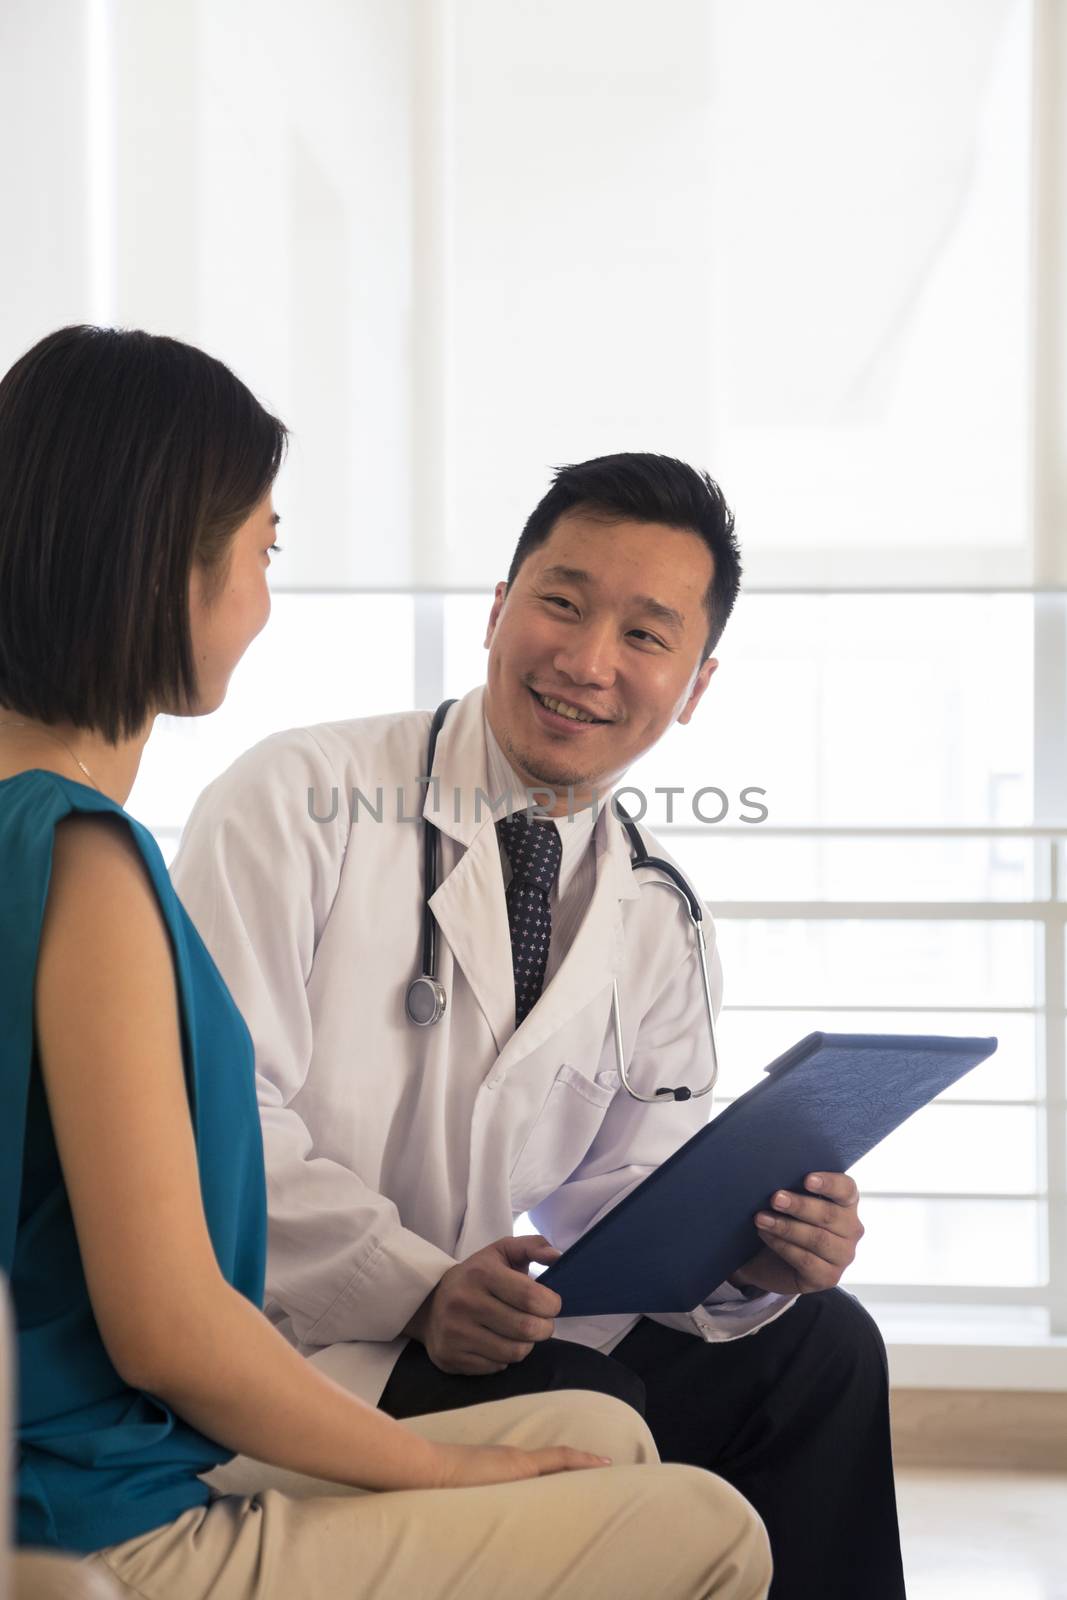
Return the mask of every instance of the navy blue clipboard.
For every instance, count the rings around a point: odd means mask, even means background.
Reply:
[[[752,1219],[779,1187],[800,1191],[809,1171],[845,1171],[906,1119],[995,1051],[997,1039],[815,1032],[807,1036],[765,1069],[767,1076],[706,1125],[569,1248],[538,1280],[561,1295],[563,1316],[689,1311],[755,1253],[760,1243]],[[652,1106],[646,1114],[669,1117],[672,1108]]]

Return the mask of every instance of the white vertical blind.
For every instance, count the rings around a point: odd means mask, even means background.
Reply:
[[[410,369],[406,358],[410,322],[411,182],[409,8],[388,0],[310,0],[297,21],[281,0],[203,0],[176,6],[161,0],[115,0],[118,53],[119,320],[185,336],[224,358],[295,430],[292,459],[277,499],[285,521],[285,581],[306,584],[376,583],[394,576],[407,545],[410,517]]]
[[[295,429],[293,460],[278,491],[289,545],[278,581],[291,587],[486,587],[502,573],[519,526],[558,462],[618,448],[665,449],[710,467],[733,500],[754,584],[1025,584],[1032,578],[1031,506],[1042,521],[1040,579],[1057,580],[1055,518],[1066,499],[1055,425],[1062,340],[1063,20],[1058,0],[902,0],[894,7],[797,0],[539,0],[308,0],[297,21],[280,0],[10,0],[0,11],[0,128],[9,157],[1,181],[7,247],[0,256],[0,358],[5,364],[45,329],[75,318],[110,318],[195,340],[227,359]]]
[[[227,361],[295,430],[293,452],[277,497],[285,520],[287,582],[306,585],[378,584],[408,574],[412,483],[412,265],[411,8],[401,0],[306,0],[298,18],[278,0],[6,0],[0,11],[0,133],[7,156],[0,182],[5,247],[0,254],[0,360],[3,370],[42,333],[70,321],[111,321],[193,341]]]
[[[716,351],[713,342],[713,279],[719,242],[712,198],[712,9],[702,0],[665,0],[653,10],[639,0],[551,0],[533,7],[465,0],[455,8],[453,192],[453,298],[450,328],[453,487],[445,542],[434,565],[437,582],[484,584],[501,577],[524,518],[547,486],[551,465],[618,450],[651,449],[710,462],[713,456]]]
[[[456,8],[453,274],[450,322],[453,488],[436,573],[441,584],[494,579],[552,464],[618,448],[661,448],[708,465],[735,504],[750,576],[763,584],[1028,581],[1031,102],[1030,9],[1022,0],[907,0],[895,7],[857,7],[844,0],[761,0],[744,6],[676,0],[657,9],[605,0],[518,7],[471,0]]]
[[[4,153],[0,184],[0,363],[5,371],[18,354],[50,327],[85,318],[90,305],[89,206],[86,153],[89,124],[89,7],[69,0],[9,0],[0,7],[0,139]]]
[[[719,212],[725,237],[720,304],[722,397],[715,460],[737,503],[753,575],[793,583],[907,579],[916,583],[1026,581],[1028,548],[1031,87],[1029,6],[1018,0],[905,0],[893,6],[854,6],[846,0],[761,0],[752,6],[715,5],[715,125],[720,161]]]
[[[1034,578],[1037,584],[1067,585],[1067,291],[1067,7],[1062,0],[1034,0],[1034,93],[1033,97],[1035,237],[1032,265],[1034,294],[1032,321],[1034,340],[1033,406],[1034,456],[1033,492]]]

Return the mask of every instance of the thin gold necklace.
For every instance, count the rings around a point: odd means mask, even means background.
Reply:
[[[59,743],[66,751],[95,789],[102,793],[96,781],[87,767],[63,738],[49,729],[35,726],[25,721],[6,721],[0,723],[0,728],[20,728],[35,727],[35,731],[42,733]]]

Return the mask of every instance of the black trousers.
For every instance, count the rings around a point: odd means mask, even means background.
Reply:
[[[692,1464],[715,1472],[733,1484],[760,1513],[768,1529],[775,1567],[770,1600],[905,1600],[891,1456],[886,1355],[880,1333],[867,1312],[845,1291],[803,1295],[790,1310],[752,1335],[714,1344],[643,1319],[609,1356],[557,1338],[536,1346],[528,1358],[501,1373],[478,1377],[450,1375],[435,1368],[422,1345],[411,1340],[396,1365],[379,1403],[392,1417],[401,1418],[550,1389],[591,1389],[617,1395],[644,1415],[664,1460]]]

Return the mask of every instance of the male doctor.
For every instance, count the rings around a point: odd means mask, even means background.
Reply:
[[[663,1456],[716,1470],[749,1497],[769,1527],[779,1600],[901,1600],[903,1589],[890,1454],[884,1350],[872,1320],[837,1284],[861,1236],[855,1184],[842,1174],[812,1174],[804,1193],[767,1196],[758,1255],[690,1314],[558,1320],[559,1298],[527,1273],[530,1262],[549,1262],[707,1121],[707,1099],[642,1104],[619,1083],[609,1022],[612,977],[618,978],[628,1072],[636,1090],[704,1083],[710,1066],[706,1017],[689,922],[675,897],[639,888],[623,828],[603,802],[626,769],[675,722],[690,723],[717,667],[712,653],[738,592],[740,566],[730,512],[712,480],[670,457],[626,453],[563,469],[525,527],[488,619],[488,679],[450,709],[427,784],[428,712],[409,712],[279,733],[248,752],[204,793],[191,818],[173,872],[179,891],[245,1016],[255,1044],[269,1191],[268,1312],[305,1353],[344,1344],[338,1376],[397,1417],[554,1387],[604,1388],[643,1410]],[[420,969],[424,880],[422,813],[440,829],[438,885],[431,899],[446,1008],[436,1026],[415,1027],[405,1014],[405,988]],[[548,790],[549,821],[529,815],[527,790]],[[527,1211],[542,1236],[513,1238],[513,1221]]]

